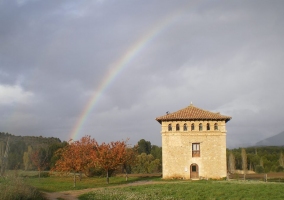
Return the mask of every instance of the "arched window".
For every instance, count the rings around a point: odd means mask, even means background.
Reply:
[[[176,131],[179,131],[180,129],[180,128],[179,124],[176,124]]]
[[[172,125],[170,123],[168,126],[168,131],[172,131]]]
[[[192,123],[191,126],[191,130],[192,132],[195,128],[194,123]]]
[[[218,124],[216,122],[214,125],[214,130],[218,130]]]
[[[203,127],[202,128],[202,123],[200,123],[199,126],[199,131],[202,131]]]
[[[187,125],[186,122],[183,126],[183,131],[187,131]]]
[[[211,124],[207,123],[207,130],[210,130],[210,125]]]

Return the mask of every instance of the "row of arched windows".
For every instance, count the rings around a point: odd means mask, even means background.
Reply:
[[[188,127],[186,123],[183,126],[183,131],[188,131]],[[203,131],[203,125],[201,122],[198,127],[199,129],[199,131]],[[193,122],[190,127],[192,132],[194,129],[195,131],[195,125]],[[180,131],[180,125],[178,124],[176,124],[176,131]],[[206,130],[210,130],[210,125],[208,122],[206,125]],[[214,125],[214,130],[218,130],[218,125],[216,122]],[[170,123],[168,126],[168,131],[172,131],[172,126]]]

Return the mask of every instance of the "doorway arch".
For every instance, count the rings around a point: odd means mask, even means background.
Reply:
[[[191,164],[190,167],[190,177],[191,179],[195,179],[199,178],[199,169],[198,165],[194,163],[195,164]]]

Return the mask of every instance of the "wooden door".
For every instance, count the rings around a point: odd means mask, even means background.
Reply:
[[[196,164],[192,164],[190,167],[190,178],[193,179],[198,179],[199,177],[199,172],[198,165]]]

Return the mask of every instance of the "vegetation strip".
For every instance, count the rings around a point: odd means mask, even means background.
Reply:
[[[284,197],[282,184],[272,183],[274,184],[268,183],[269,184],[259,183],[251,184],[243,182],[211,181],[180,181],[178,182],[165,182],[162,184],[143,185],[124,187],[126,188],[106,188],[94,191],[80,196],[79,200],[92,199],[138,199],[206,199],[283,199]]]

